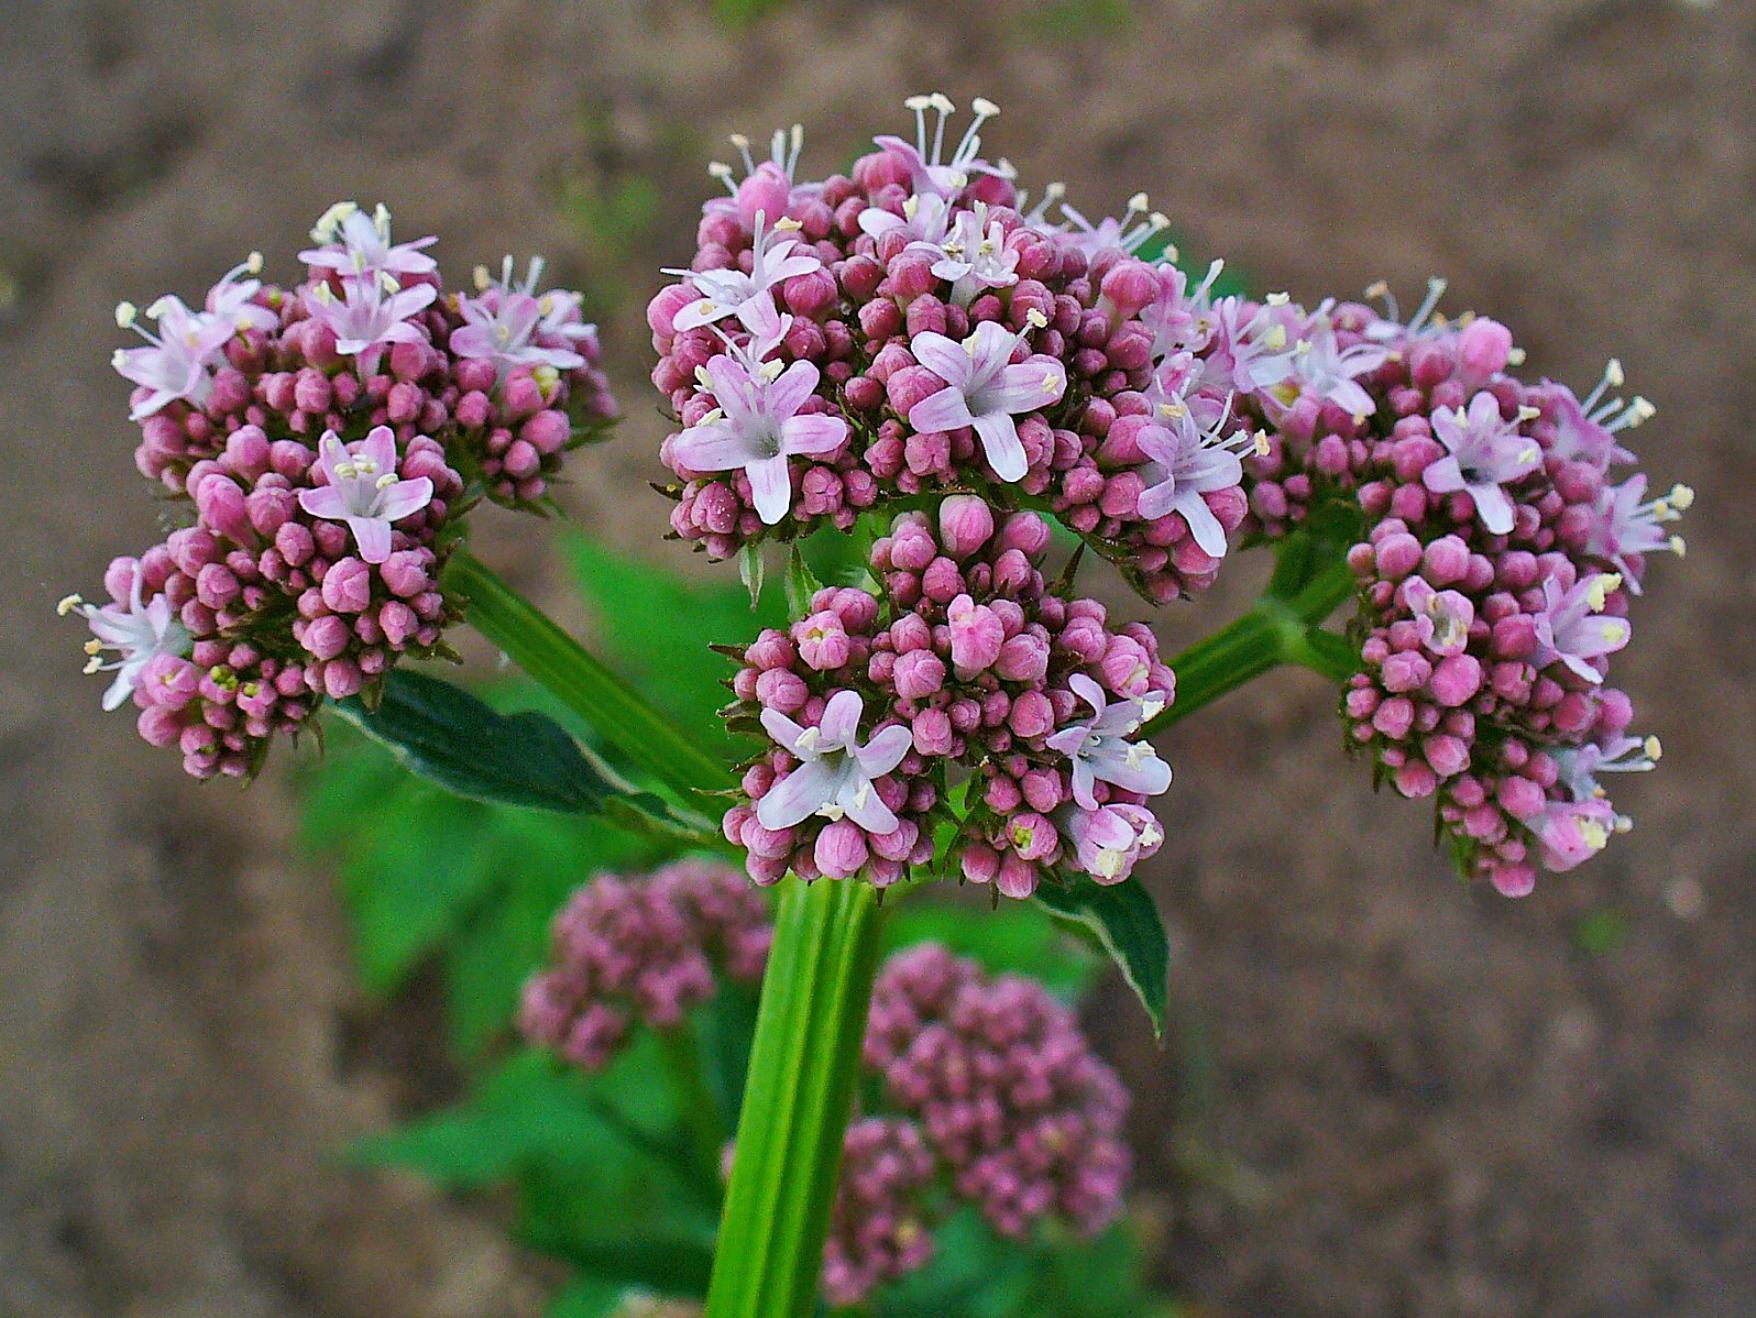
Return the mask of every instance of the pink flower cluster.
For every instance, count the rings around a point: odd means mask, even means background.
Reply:
[[[1558,872],[1589,858],[1629,822],[1610,807],[1599,776],[1608,771],[1651,769],[1659,754],[1657,739],[1629,737],[1631,702],[1605,683],[1610,657],[1631,639],[1627,611],[1653,551],[1683,549],[1668,527],[1693,500],[1686,486],[1648,501],[1644,475],[1615,475],[1632,458],[1619,437],[1653,410],[1643,399],[1604,398],[1623,381],[1616,363],[1586,400],[1550,380],[1528,385],[1506,372],[1522,358],[1503,325],[1473,316],[1451,324],[1432,318],[1434,296],[1406,325],[1355,304],[1324,312],[1318,332],[1375,364],[1358,380],[1371,406],[1340,407],[1301,396],[1280,414],[1266,454],[1250,462],[1252,526],[1265,537],[1284,535],[1329,501],[1358,506],[1369,532],[1347,557],[1360,582],[1360,666],[1342,697],[1352,735],[1405,797],[1433,797],[1461,866],[1511,896],[1531,891],[1539,864]]]
[[[924,1216],[938,1170],[934,1155],[914,1121],[869,1116],[850,1123],[845,1136],[842,1166],[825,1246],[821,1280],[822,1295],[834,1306],[858,1306],[882,1284],[920,1269],[932,1258],[935,1244]]]
[[[1164,601],[1209,585],[1245,508],[1239,454],[1257,442],[1232,413],[1230,395],[1289,370],[1290,348],[1276,324],[1211,296],[1212,277],[1193,289],[1173,265],[1135,256],[1166,222],[1137,197],[1124,217],[1094,226],[1060,201],[1058,186],[1028,209],[1007,166],[982,159],[980,126],[998,110],[978,99],[974,123],[947,155],[944,138],[952,103],[940,96],[911,98],[917,141],[885,136],[844,175],[813,183],[797,179],[798,136],[777,136],[772,160],[753,162],[744,143],[746,177],[716,165],[731,195],[706,204],[691,266],[652,300],[647,315],[660,359],[652,375],[679,422],[660,454],[678,479],[672,529],[721,559],[769,533],[789,538],[825,524],[848,528],[860,512],[888,499],[938,491],[979,490],[1011,506],[1027,498],[1053,510],[1153,600]]]
[[[1041,516],[1023,511],[1000,518],[978,495],[942,499],[935,515],[903,513],[873,546],[869,564],[883,594],[825,587],[789,631],[765,631],[746,651],[734,682],[733,726],[759,726],[775,746],[746,769],[742,800],[723,817],[724,834],[747,852],[747,868],[758,882],[774,882],[790,870],[805,879],[863,877],[886,886],[934,855],[933,825],[954,788],[966,796],[954,855],[964,877],[1012,897],[1028,897],[1045,877],[1078,870],[1103,883],[1121,882],[1164,836],[1144,802],[1170,785],[1171,770],[1144,740],[1130,740],[1174,695],[1174,675],[1161,663],[1151,630],[1133,623],[1112,631],[1101,603],[1057,594],[1040,571],[1051,533]]]
[[[455,613],[439,589],[439,571],[475,492],[526,507],[543,494],[565,449],[613,416],[592,327],[579,321],[577,293],[535,293],[539,262],[523,284],[485,279],[479,298],[442,293],[427,239],[394,244],[388,214],[343,204],[328,211],[313,232],[306,282],[290,290],[261,283],[259,256],[227,273],[195,310],[169,295],[141,311],[123,303],[117,321],[140,332],[146,346],[117,351],[114,365],[134,386],[131,417],[142,426],[136,465],[172,493],[186,524],[139,558],[117,559],[107,574],[108,603],[63,602],[92,625],[89,670],[115,672],[104,707],[135,702],[141,736],[155,745],[177,745],[191,775],[251,775],[276,731],[297,731],[319,701],[369,691],[399,656],[433,654]]]
[[[1000,1234],[1021,1239],[1050,1219],[1095,1234],[1120,1213],[1132,1161],[1121,1134],[1129,1100],[1117,1076],[1093,1051],[1072,1010],[1030,979],[990,975],[938,944],[921,944],[892,955],[878,973],[862,1048],[862,1065],[873,1081],[873,1110],[850,1123],[824,1262],[823,1293],[835,1305],[857,1304],[882,1283],[924,1266],[933,1253],[932,1228],[956,1202],[971,1204]],[[518,1022],[527,1039],[590,1071],[607,1066],[638,1024],[666,1030],[715,992],[717,974],[748,983],[762,974],[770,929],[765,905],[732,868],[683,860],[644,879],[600,876],[575,894],[553,924],[552,963],[527,984]]]
[[[923,944],[892,956],[878,976],[863,1049],[864,1063],[882,1079],[885,1105],[917,1121],[936,1156],[949,1169],[954,1194],[978,1207],[988,1222],[1003,1235],[1022,1237],[1038,1222],[1057,1217],[1088,1233],[1099,1231],[1119,1213],[1132,1159],[1121,1135],[1129,1099],[1117,1076],[1092,1050],[1071,1010],[1034,981],[1018,976],[988,977],[975,963],[956,957],[941,945]]]
[[[768,907],[733,868],[702,861],[681,860],[640,878],[601,874],[579,889],[555,918],[551,933],[552,966],[534,975],[524,989],[518,1024],[525,1037],[587,1070],[600,1070],[612,1060],[635,1023],[664,1031],[678,1026],[688,1010],[714,996],[717,972],[744,984],[761,979],[772,935]]]

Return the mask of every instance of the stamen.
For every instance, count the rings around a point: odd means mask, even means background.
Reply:
[[[58,616],[64,617],[85,603],[82,597],[79,593],[72,593],[63,597],[57,602],[56,611]]]
[[[124,300],[117,304],[115,310],[115,321],[119,328],[132,328],[136,326],[138,315],[138,309],[132,302]]]

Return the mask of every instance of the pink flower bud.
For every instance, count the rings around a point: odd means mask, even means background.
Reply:
[[[850,878],[866,864],[869,852],[865,832],[851,820],[845,818],[828,824],[819,832],[814,846],[813,855],[818,868],[827,878]]]
[[[372,573],[367,564],[357,558],[347,557],[335,562],[325,574],[322,584],[322,598],[326,606],[337,613],[357,613],[367,607],[371,597]]]
[[[976,495],[952,495],[941,501],[938,513],[940,542],[947,554],[958,560],[967,559],[985,546],[994,533],[995,527],[993,512],[985,500]]]

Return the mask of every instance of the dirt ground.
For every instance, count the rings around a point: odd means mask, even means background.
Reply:
[[[53,601],[153,535],[155,511],[130,469],[124,386],[108,371],[114,301],[196,290],[254,246],[284,271],[309,221],[337,196],[389,202],[404,233],[440,232],[448,269],[539,248],[599,298],[629,420],[616,444],[583,460],[571,509],[595,531],[672,563],[657,500],[623,496],[657,470],[640,309],[661,264],[681,260],[721,135],[804,120],[814,170],[845,163],[868,134],[898,127],[904,92],[988,93],[1005,109],[989,140],[1034,180],[1060,176],[1098,211],[1145,187],[1194,251],[1226,254],[1262,285],[1306,297],[1449,274],[1452,309],[1475,305],[1514,325],[1536,369],[1584,384],[1613,352],[1661,413],[1638,437],[1657,478],[1695,484],[1688,563],[1660,562],[1621,673],[1668,749],[1663,770],[1624,793],[1640,827],[1601,861],[1512,904],[1447,880],[1420,809],[1371,796],[1364,768],[1341,763],[1328,697],[1297,674],[1269,680],[1170,737],[1172,838],[1154,881],[1174,924],[1176,1041],[1160,1055],[1126,1011],[1095,1014],[1138,1094],[1142,1183],[1168,1193],[1165,1274],[1211,1315],[1736,1315],[1756,1312],[1756,885],[1752,885],[1756,610],[1748,420],[1756,410],[1756,8],[1734,3],[1231,3],[958,5],[792,4],[740,31],[712,21],[706,2],[585,5],[24,0],[0,24],[0,446],[22,475],[0,495],[18,538],[0,561],[0,771],[8,804],[0,881],[0,1314],[22,1318],[433,1318],[534,1313],[547,1275],[502,1240],[492,1205],[452,1203],[412,1182],[347,1172],[334,1157],[348,1136],[390,1121],[416,1091],[398,1061],[422,1049],[425,1014],[368,1003],[353,986],[332,884],[290,858],[285,766],[249,793],[192,785],[98,704]],[[500,515],[485,552],[540,592],[552,565]],[[1174,646],[1240,605],[1252,572],[1239,568],[1219,596],[1163,619]],[[589,242],[562,220],[562,195],[599,200]]]

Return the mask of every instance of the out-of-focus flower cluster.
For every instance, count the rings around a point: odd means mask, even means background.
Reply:
[[[981,128],[998,109],[978,98],[974,119],[952,147],[946,137],[953,104],[936,95],[911,98],[916,140],[881,135],[848,175],[808,182],[797,175],[801,133],[776,134],[770,160],[754,161],[742,138],[743,172],[715,165],[730,195],[706,204],[691,265],[653,299],[647,315],[660,358],[652,377],[679,420],[661,455],[678,479],[672,529],[720,558],[769,533],[790,537],[828,523],[846,529],[862,510],[896,497],[971,489],[1012,506],[1024,500],[1053,511],[1159,602],[1208,586],[1245,510],[1239,456],[1260,441],[1233,411],[1234,394],[1286,380],[1299,366],[1277,314],[1212,294],[1215,271],[1194,288],[1169,261],[1138,256],[1167,223],[1137,196],[1123,217],[1094,224],[1065,204],[1057,184],[1032,206],[1014,186],[1011,166],[983,160]]]
[[[524,1036],[583,1068],[596,1071],[608,1064],[636,1024],[667,1031],[680,1025],[689,1009],[712,998],[716,990],[716,972],[740,983],[759,982],[773,935],[767,904],[734,869],[711,863],[683,859],[642,877],[600,875],[578,890],[556,916],[551,931],[551,965],[526,983],[518,1021]]]
[[[1354,505],[1364,517],[1365,537],[1347,556],[1359,582],[1359,668],[1345,688],[1342,705],[1353,739],[1404,796],[1433,798],[1461,867],[1511,896],[1530,892],[1539,866],[1564,871],[1590,857],[1629,822],[1607,801],[1603,774],[1652,768],[1660,753],[1657,738],[1631,736],[1632,703],[1606,682],[1610,657],[1631,639],[1628,609],[1654,552],[1684,550],[1670,527],[1694,498],[1686,486],[1652,499],[1622,439],[1653,412],[1645,399],[1615,396],[1624,379],[1616,362],[1586,398],[1553,381],[1526,383],[1508,372],[1524,360],[1505,327],[1482,316],[1447,322],[1434,314],[1442,283],[1435,281],[1427,302],[1407,321],[1355,303],[1289,321],[1287,334],[1306,351],[1366,365],[1346,398],[1293,389],[1258,394],[1246,403],[1272,428],[1266,452],[1248,461],[1251,533],[1270,539],[1286,535],[1334,503]]]
[[[971,1205],[1000,1234],[1021,1239],[1049,1220],[1095,1234],[1120,1213],[1132,1161],[1121,1134],[1129,1100],[1115,1072],[1094,1053],[1072,1010],[1030,979],[990,975],[937,944],[921,944],[892,955],[877,975],[861,1056],[875,1101],[849,1125],[824,1262],[823,1293],[834,1305],[858,1304],[880,1284],[923,1266],[933,1254],[932,1227],[959,1203]],[[601,876],[575,894],[554,922],[551,963],[528,982],[518,1022],[527,1039],[590,1071],[607,1066],[639,1023],[667,1030],[716,991],[716,975],[747,983],[760,976],[768,945],[767,906],[732,867],[684,860],[645,878]]]
[[[478,491],[515,507],[537,507],[567,450],[615,417],[593,327],[580,320],[578,293],[536,291],[541,262],[520,282],[479,271],[476,295],[444,293],[427,239],[393,243],[389,215],[342,203],[325,214],[313,231],[305,282],[288,289],[261,282],[259,255],[228,272],[195,308],[168,294],[141,311],[124,302],[118,323],[141,334],[143,346],[117,350],[113,365],[133,385],[131,418],[141,425],[136,466],[173,496],[174,515],[186,523],[142,556],[115,559],[106,575],[107,603],[63,602],[90,622],[90,670],[115,672],[104,707],[135,703],[144,739],[179,749],[191,775],[247,775],[257,768],[274,732],[298,730],[321,700],[368,692],[399,657],[432,655],[456,612],[441,593],[438,576],[462,515]]]
[[[1066,598],[1045,580],[1040,566],[1050,543],[1049,525],[1036,513],[1018,512],[1000,519],[980,496],[945,497],[934,514],[903,513],[873,546],[869,563],[882,595],[851,588],[823,588],[789,631],[768,630],[746,649],[734,683],[733,724],[758,724],[774,744],[743,775],[743,798],[722,820],[726,837],[746,850],[750,875],[772,883],[790,870],[808,879],[862,877],[886,886],[935,853],[934,829],[954,788],[966,794],[952,856],[965,878],[1023,898],[1057,870],[1083,872],[1103,883],[1121,882],[1164,834],[1144,802],[1170,785],[1171,769],[1136,733],[1173,698],[1174,680],[1149,629],[1133,623],[1112,631],[1098,601]]]

